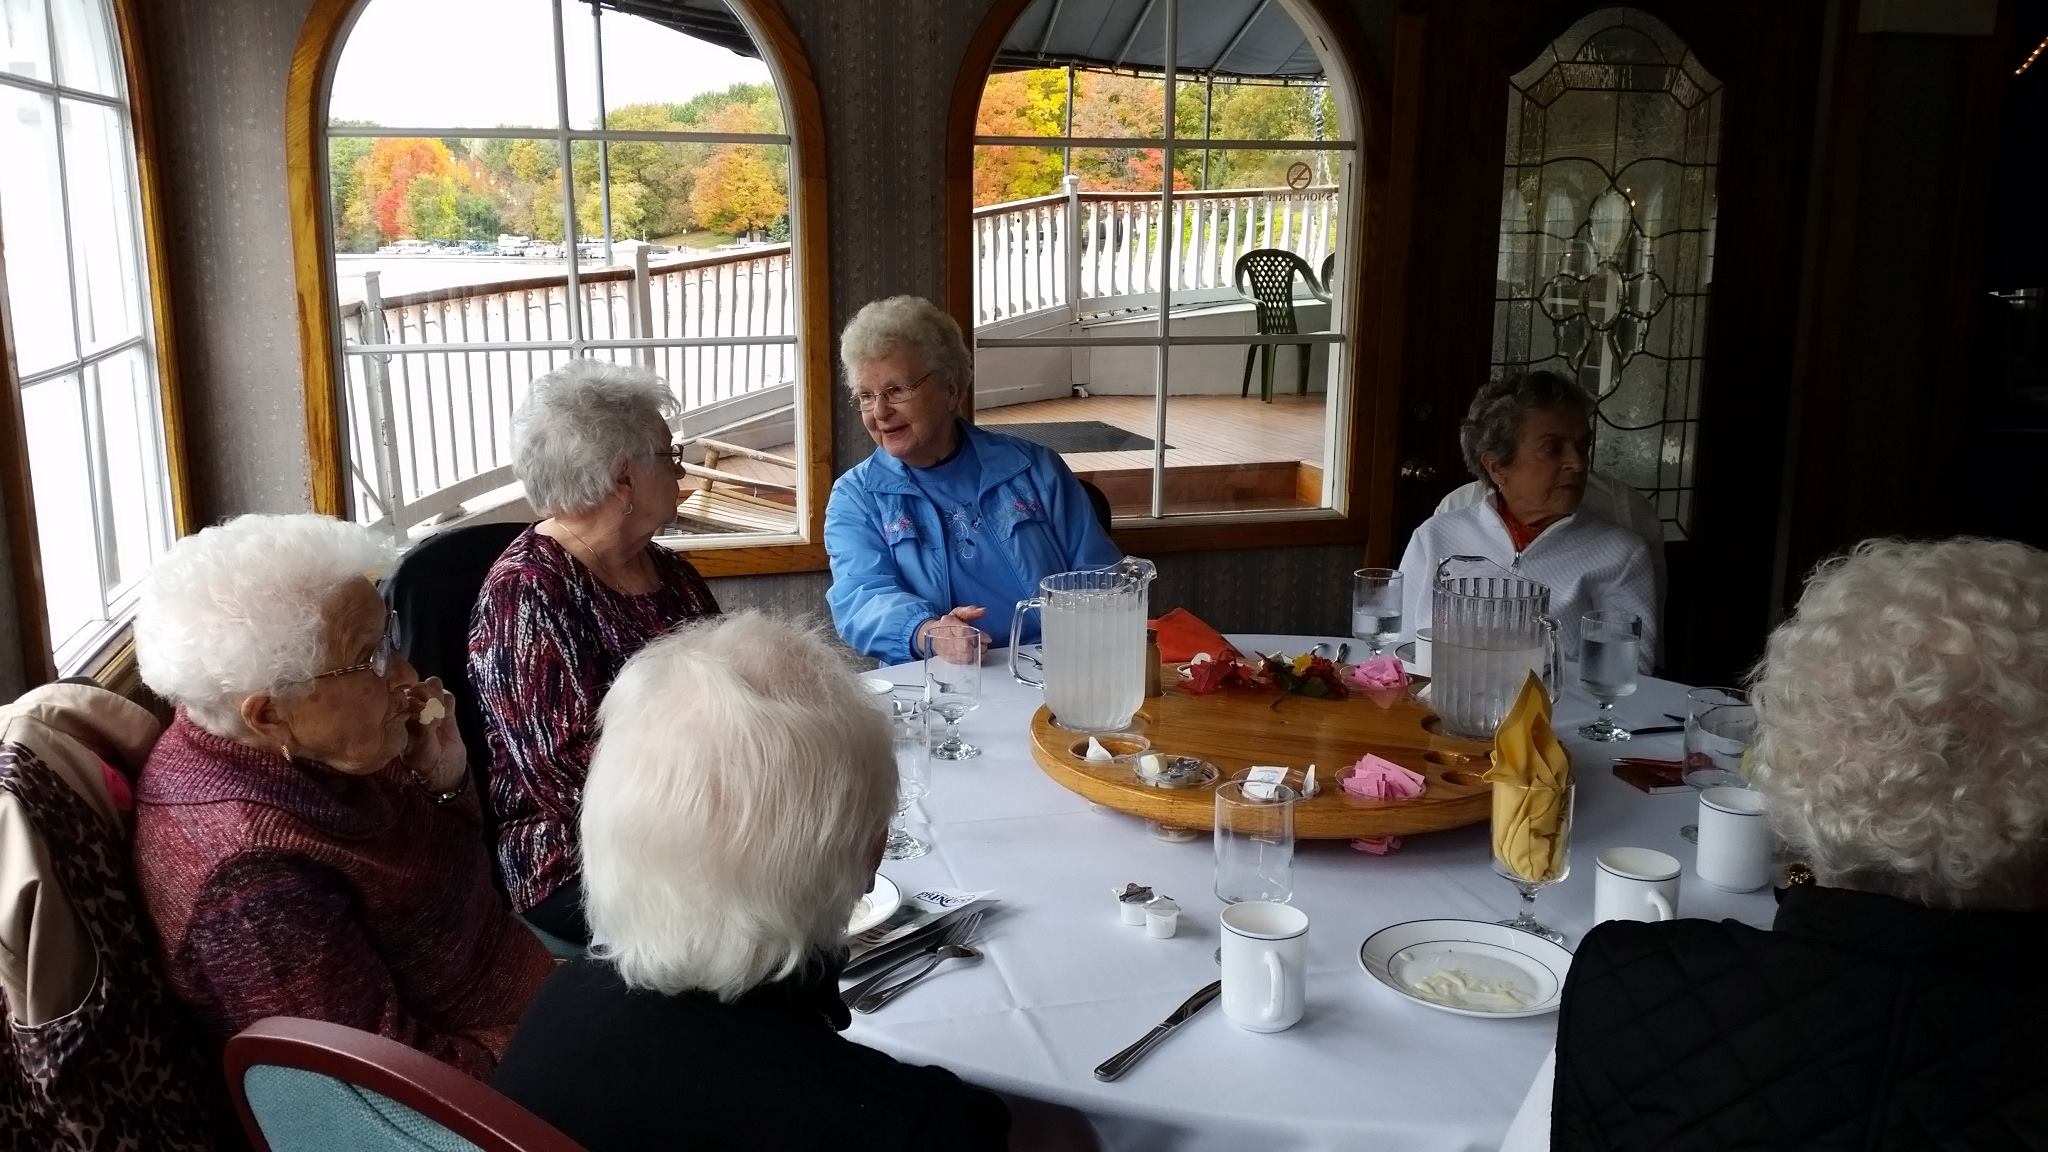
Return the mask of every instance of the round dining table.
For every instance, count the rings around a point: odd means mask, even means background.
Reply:
[[[1217,976],[1218,912],[1210,837],[1175,844],[1151,837],[1143,820],[1097,807],[1051,780],[1032,759],[1029,725],[1041,694],[1009,678],[1004,651],[986,658],[981,703],[961,731],[983,754],[962,762],[932,761],[929,794],[910,812],[909,828],[932,845],[925,857],[884,863],[882,872],[904,889],[988,890],[995,903],[979,934],[979,963],[953,962],[873,1015],[857,1016],[847,1036],[909,1062],[943,1065],[973,1083],[1008,1094],[1067,1106],[1088,1116],[1105,1149],[1490,1151],[1497,1148],[1554,1039],[1556,1015],[1497,1020],[1456,1015],[1412,1002],[1372,979],[1359,964],[1360,944],[1379,928],[1419,919],[1501,920],[1516,911],[1516,890],[1492,870],[1486,825],[1413,836],[1387,856],[1368,855],[1339,840],[1297,843],[1293,903],[1310,917],[1306,1013],[1299,1025],[1272,1035],[1239,1029],[1211,1004],[1113,1083],[1097,1082],[1092,1069],[1143,1034]],[[1576,735],[1596,710],[1570,669],[1552,721],[1571,756],[1578,786],[1568,879],[1542,892],[1536,914],[1574,944],[1592,926],[1594,857],[1609,846],[1642,846],[1673,854],[1684,866],[1678,914],[1769,926],[1776,908],[1771,891],[1731,894],[1701,882],[1679,828],[1695,815],[1696,793],[1644,794],[1614,777],[1609,760],[1618,755],[1678,758],[1678,733],[1598,745]],[[1182,909],[1175,938],[1160,940],[1121,922],[1112,892],[1133,881],[1175,898]],[[1662,725],[1685,710],[1685,685],[1645,677],[1615,712],[1624,727]],[[1239,650],[1296,652],[1350,638],[1233,635]],[[912,694],[922,680],[915,664],[879,670]]]

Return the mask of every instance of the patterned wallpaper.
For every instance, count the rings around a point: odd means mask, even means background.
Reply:
[[[241,511],[304,509],[309,500],[290,240],[285,207],[282,111],[289,62],[311,0],[154,0],[147,11],[171,236],[170,263],[199,507],[206,520]],[[941,291],[943,131],[959,59],[988,5],[987,0],[782,0],[819,82],[826,117],[834,329],[869,299],[905,291],[937,297]],[[1167,556],[1152,599],[1157,609],[1183,603],[1225,628],[1326,632],[1348,628],[1344,578],[1358,560],[1349,546]],[[715,581],[722,603],[795,613],[822,611],[823,573]],[[1390,43],[1392,0],[1346,0],[1374,44]],[[835,460],[844,469],[872,448],[847,410],[835,424]]]

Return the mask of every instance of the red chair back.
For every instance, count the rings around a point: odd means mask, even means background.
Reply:
[[[274,1016],[257,1022],[228,1041],[224,1060],[227,1081],[238,1116],[256,1152],[274,1152],[246,1097],[245,1078],[252,1068],[270,1066],[302,1070],[389,1098],[487,1152],[583,1152],[580,1146],[508,1098],[457,1069],[386,1037],[326,1022]]]

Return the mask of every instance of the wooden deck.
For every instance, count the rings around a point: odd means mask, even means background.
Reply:
[[[1323,394],[1304,396],[1280,395],[1270,404],[1228,396],[1177,396],[1168,400],[1166,510],[1176,513],[1318,506],[1325,444]],[[999,431],[1005,424],[1096,421],[1151,438],[1156,427],[1152,396],[1095,396],[1031,402],[977,412],[977,423]],[[1080,475],[1102,487],[1118,515],[1149,515],[1151,450],[1071,453],[1063,458]],[[795,482],[790,470],[762,461],[735,457],[719,459],[718,471],[783,485]],[[748,494],[775,500],[787,499],[786,494],[763,487]],[[786,455],[791,449],[780,446],[769,451]]]

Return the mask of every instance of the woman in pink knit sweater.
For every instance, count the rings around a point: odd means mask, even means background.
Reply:
[[[421,682],[392,644],[387,612],[370,578],[388,561],[388,550],[362,527],[315,515],[249,515],[179,541],[154,568],[135,623],[139,668],[147,685],[178,709],[150,756],[137,785],[136,872],[172,986],[218,1042],[265,1016],[322,1019],[390,1037],[487,1079],[520,1015],[552,965],[543,948],[508,912],[492,887],[460,737],[437,681]]]

